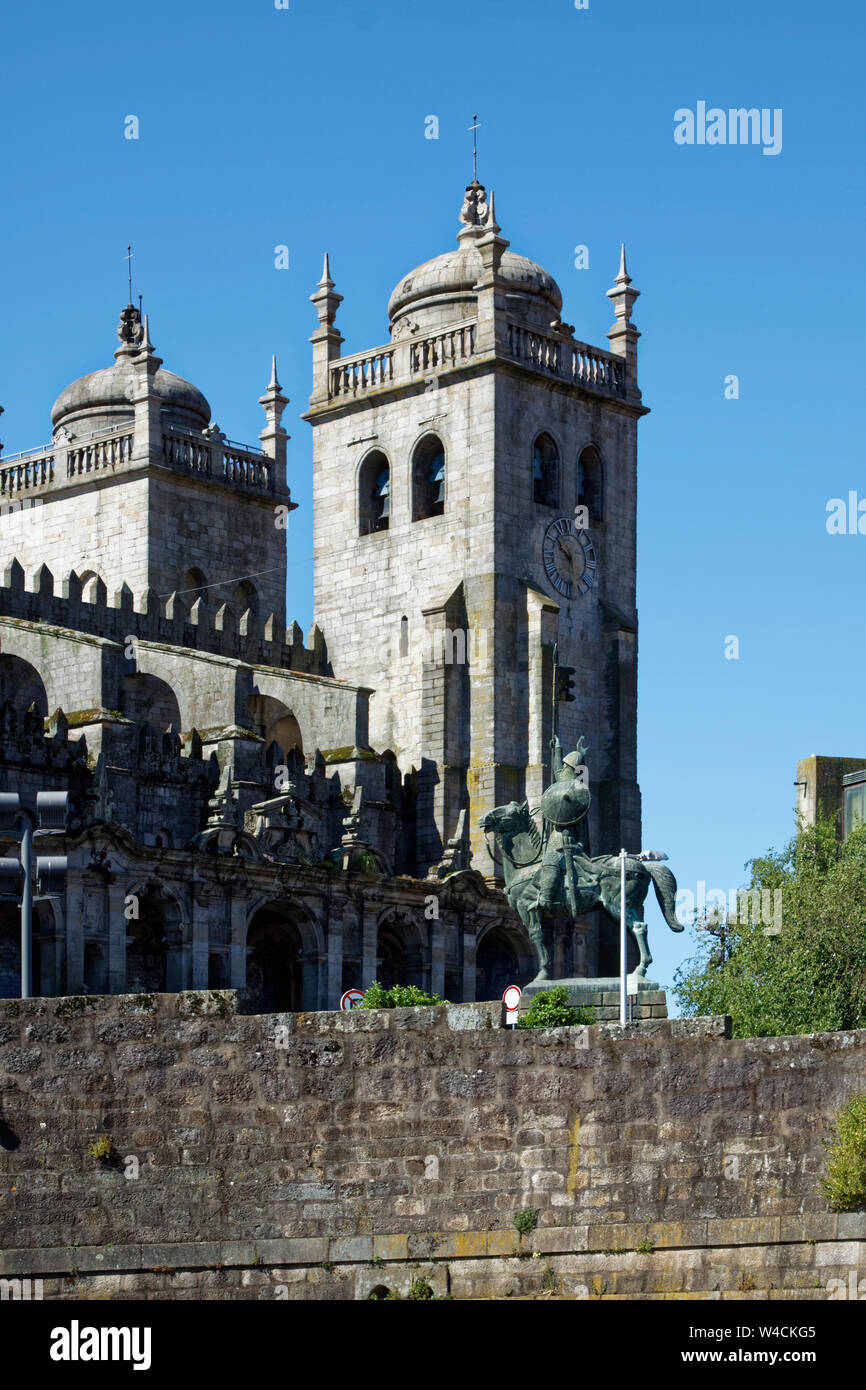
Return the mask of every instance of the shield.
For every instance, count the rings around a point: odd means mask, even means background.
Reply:
[[[559,829],[574,825],[586,815],[591,801],[590,789],[575,779],[565,779],[554,782],[541,796],[541,811],[545,820],[553,827]]]

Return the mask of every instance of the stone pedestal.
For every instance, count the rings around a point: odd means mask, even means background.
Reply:
[[[589,1007],[593,1009],[597,1022],[619,1022],[620,984],[619,977],[589,977],[583,978],[558,979],[524,985],[520,1005],[520,1012],[527,1012],[535,995],[562,985],[568,989],[570,1003],[577,1007]],[[657,983],[629,975],[628,982],[632,1021],[667,1018],[666,993]]]

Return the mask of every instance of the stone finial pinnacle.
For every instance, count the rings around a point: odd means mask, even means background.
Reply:
[[[628,274],[626,263],[626,251],[624,241],[621,245],[621,253],[619,269],[615,282],[618,284],[631,284],[631,278]]]
[[[271,374],[267,389],[268,393],[280,393],[281,387],[277,375],[277,369],[275,353],[272,357],[272,363]]]
[[[335,283],[331,277],[329,261],[329,254],[325,251],[324,258],[322,277],[318,283],[320,288],[332,288]]]
[[[149,316],[145,315],[143,320],[142,333],[140,344],[140,351],[146,354],[151,354],[154,350],[149,331]]]
[[[486,226],[487,232],[499,232],[501,229],[497,223],[495,213],[494,190],[491,188],[488,201],[488,212]]]

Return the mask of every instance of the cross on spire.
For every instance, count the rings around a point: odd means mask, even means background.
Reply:
[[[128,245],[126,258],[128,262],[128,275],[129,297],[129,303],[131,306],[133,302],[132,295],[132,284],[131,261],[134,253],[132,253],[130,244]]]
[[[468,128],[473,134],[473,180],[477,182],[477,129],[481,126],[476,114],[473,114],[473,125]]]

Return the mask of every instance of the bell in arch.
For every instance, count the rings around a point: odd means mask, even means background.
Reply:
[[[445,496],[445,461],[443,453],[439,453],[433,459],[431,465],[431,490],[434,506],[444,506]]]
[[[377,528],[387,527],[390,515],[390,472],[387,468],[378,477],[374,491],[374,496],[380,508],[376,521]]]

